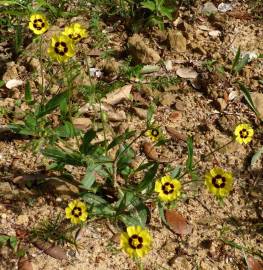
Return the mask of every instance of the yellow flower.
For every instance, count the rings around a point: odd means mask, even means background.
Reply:
[[[59,63],[67,61],[70,58],[74,56],[75,52],[75,47],[71,39],[64,35],[59,35],[61,36],[53,36],[51,42],[50,46],[48,49],[48,53],[50,57],[54,60],[58,61]]]
[[[223,169],[215,167],[205,174],[205,183],[209,191],[215,195],[216,196],[221,198],[227,196],[233,188],[233,177],[231,173],[223,170]]]
[[[146,131],[145,134],[148,137],[153,141],[156,142],[162,137],[162,134],[159,128],[153,128],[151,129]]]
[[[76,224],[86,221],[88,215],[87,210],[86,204],[78,200],[73,200],[73,201],[69,203],[65,210],[66,218],[71,220],[71,223]]]
[[[79,42],[81,39],[87,37],[87,33],[85,28],[81,25],[78,23],[74,23],[76,24],[72,24],[68,27],[65,27],[64,32],[62,32],[62,34],[67,36],[75,43]]]
[[[33,31],[35,34],[40,35],[47,31],[47,30],[49,26],[48,22],[45,16],[41,14],[32,14],[30,18],[29,25],[29,29]]]
[[[173,179],[169,176],[165,176],[160,179],[157,180],[155,184],[155,192],[159,193],[159,198],[163,201],[172,201],[176,199],[180,196],[181,192],[180,193],[181,188],[181,184],[179,180],[175,179]]]
[[[234,133],[236,137],[236,141],[241,144],[243,143],[246,144],[250,142],[251,141],[254,134],[254,131],[252,127],[248,124],[239,124],[235,129]]]
[[[129,256],[134,257],[142,257],[148,253],[150,251],[152,243],[152,238],[149,232],[141,227],[142,226],[130,226],[128,227],[127,228],[127,232],[123,232],[120,237],[120,245],[121,247]]]

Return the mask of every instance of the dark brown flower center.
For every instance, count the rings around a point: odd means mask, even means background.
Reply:
[[[45,27],[45,24],[42,19],[36,19],[33,21],[33,25],[35,29],[40,30]]]
[[[74,207],[71,213],[73,216],[77,218],[81,216],[82,214],[82,209],[79,207]]]
[[[55,49],[54,49],[56,53],[62,56],[64,56],[68,51],[67,44],[64,42],[56,42],[55,45]]]
[[[247,138],[249,134],[249,133],[246,129],[242,129],[240,132],[240,137],[243,138]]]
[[[226,183],[226,178],[220,175],[216,175],[216,176],[212,178],[212,184],[215,186],[213,187],[220,188],[224,188]]]
[[[69,34],[69,38],[74,39],[72,40],[77,40],[81,38],[81,35],[79,34]]]
[[[136,249],[141,249],[143,246],[143,238],[135,234],[133,235],[129,238],[129,244],[131,248]]]
[[[152,129],[151,132],[152,136],[157,137],[159,135],[159,131],[156,129]]]
[[[166,182],[166,183],[162,185],[162,189],[163,193],[167,195],[173,193],[174,191],[174,185],[172,183]]]

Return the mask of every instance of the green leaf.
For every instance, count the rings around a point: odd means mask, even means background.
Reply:
[[[19,54],[21,50],[22,44],[23,42],[22,25],[16,25],[15,28],[15,50],[16,54]]]
[[[140,222],[134,217],[128,215],[122,214],[124,215],[120,215],[119,218],[125,225],[127,227],[131,226],[135,226],[140,225]]]
[[[68,121],[65,121],[63,126],[60,126],[55,129],[56,134],[60,137],[63,138],[70,138],[75,136],[80,133],[77,131],[72,123]]]
[[[57,162],[57,163],[61,163],[70,165],[81,166],[85,165],[84,161],[82,161],[82,157],[80,153],[75,151],[68,151],[62,150],[56,147],[52,147],[50,146],[43,150],[42,154],[50,158],[51,158]]]
[[[186,168],[188,172],[192,172],[193,168],[193,137],[188,137],[187,141],[188,157],[188,158],[186,162]]]
[[[37,115],[38,118],[42,117],[47,114],[51,113],[53,111],[59,106],[66,100],[69,98],[69,92],[67,91],[63,91],[65,92],[60,93],[55,96],[50,100],[49,100],[47,104],[41,107],[40,107],[39,111]]]
[[[1,87],[5,85],[5,81],[1,80],[0,81],[0,87]]]
[[[25,100],[27,104],[31,104],[32,102],[32,96],[30,86],[30,84],[28,80],[26,81],[25,90]]]
[[[243,68],[247,63],[248,65],[249,60],[249,56],[247,53],[244,57],[240,58],[240,59],[236,65],[235,64],[234,70],[237,72],[235,73],[239,73]]]
[[[80,146],[80,150],[84,155],[88,154],[91,147],[91,144],[90,144],[93,139],[96,138],[96,131],[93,129],[89,129],[85,134],[82,140],[82,145]]]
[[[131,147],[127,147],[127,145],[124,145],[123,147],[122,145],[117,153],[118,157],[117,167],[117,171],[120,172],[123,170],[127,170],[127,168],[126,167],[130,165],[133,160],[135,156],[135,152],[134,151]]]
[[[149,209],[147,207],[140,199],[136,198],[134,198],[136,199],[131,201],[133,202],[131,202],[134,207],[132,211],[130,212],[132,217],[136,218],[138,222],[138,225],[141,225],[139,226],[144,227],[147,221],[147,218],[149,213]]]
[[[150,104],[150,105],[147,111],[147,128],[150,128],[152,124],[153,120],[153,116],[155,112],[156,108],[157,107],[153,104]]]
[[[167,222],[165,217],[163,204],[159,201],[158,202],[157,206],[158,204],[158,209],[160,217],[162,221],[165,225],[169,227],[169,224]]]
[[[109,144],[107,148],[108,150],[123,142],[127,140],[135,135],[136,131],[132,131],[126,130],[125,133],[114,138],[110,144]]]
[[[162,16],[166,16],[169,20],[172,20],[173,19],[172,14],[174,10],[170,8],[165,7],[161,7],[160,10],[160,12]]]
[[[249,90],[241,83],[239,83],[240,88],[244,96],[246,101],[248,104],[250,108],[257,116],[259,119],[259,115],[260,115],[255,106],[251,97]]]
[[[96,170],[96,169],[101,166],[99,166],[95,164],[90,164],[92,165],[88,165],[85,176],[84,177],[81,182],[81,187],[85,189],[90,189],[96,180],[95,174]]]
[[[154,164],[156,163],[154,161],[150,161],[152,162],[149,162],[139,165],[140,166],[136,168],[134,172],[138,172],[142,170],[144,170],[150,167]]]
[[[100,216],[105,216],[112,217],[116,215],[116,212],[112,206],[105,200],[99,196],[92,193],[83,193],[81,196],[84,201],[87,202],[90,207],[90,211],[93,215]]]
[[[137,192],[147,191],[145,192],[148,193],[153,190],[154,184],[154,179],[156,176],[159,164],[157,163],[155,163],[146,173],[143,180],[139,183],[136,189]]]
[[[10,237],[6,235],[0,235],[0,247],[6,244]]]
[[[90,211],[91,211],[92,214],[96,216],[110,217],[114,217],[116,214],[116,212],[113,207],[108,204],[103,204],[105,205],[100,205],[92,206]]]
[[[241,50],[240,51],[240,47],[239,47],[236,54],[232,64],[232,71],[233,71],[238,62],[239,62]]]
[[[252,157],[251,162],[251,166],[253,166],[257,161],[257,159],[258,161],[263,153],[263,145]]]
[[[126,207],[130,205],[132,201],[135,197],[135,194],[133,192],[129,191],[125,191],[123,196],[122,197],[116,204],[117,212],[123,211]]]
[[[172,178],[174,179],[180,176],[181,170],[181,166],[178,166],[170,172],[171,179]]]
[[[86,192],[81,195],[81,196],[84,201],[91,205],[100,205],[104,204],[103,205],[107,204],[107,201],[102,198],[99,196],[93,193]]]
[[[154,10],[155,12],[156,7],[155,3],[152,1],[144,1],[146,2],[141,2],[141,6],[147,9],[148,9],[153,12]]]
[[[10,246],[13,248],[11,249],[15,249],[17,245],[17,238],[14,236],[10,236],[9,240]]]

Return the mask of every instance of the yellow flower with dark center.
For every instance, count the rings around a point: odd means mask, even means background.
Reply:
[[[144,229],[140,226],[131,226],[127,227],[127,232],[123,232],[120,237],[120,245],[121,247],[129,256],[134,257],[142,257],[148,253],[150,251],[152,243],[152,238],[149,232],[145,229]]]
[[[48,49],[48,53],[50,57],[54,60],[59,62],[59,63],[67,61],[70,58],[74,56],[75,52],[75,47],[71,39],[64,35],[59,35],[61,36],[53,36],[51,42],[50,46]]]
[[[75,43],[79,42],[81,39],[87,37],[87,33],[85,28],[81,25],[78,23],[73,23],[75,24],[71,24],[69,27],[65,27],[65,30],[61,33],[66,36],[67,36]]]
[[[29,29],[33,31],[35,34],[40,35],[46,32],[49,26],[48,22],[45,16],[41,14],[32,14],[30,18],[29,25]]]
[[[219,168],[215,167],[205,174],[205,183],[209,191],[215,195],[216,196],[220,198],[227,196],[233,188],[233,177],[231,173],[226,171],[221,168]]]
[[[69,203],[65,210],[66,218],[71,220],[71,223],[76,224],[86,221],[88,215],[87,210],[86,204],[78,200],[73,200],[73,201]]]
[[[160,179],[157,180],[155,184],[155,192],[159,193],[158,194],[158,197],[163,201],[172,201],[178,198],[181,194],[181,183],[179,180],[175,179],[173,179],[169,176],[165,176]]]
[[[250,142],[251,141],[254,134],[254,131],[252,127],[248,124],[240,124],[235,128],[234,135],[235,133],[235,138],[238,143],[242,144],[242,143],[246,144]]]
[[[152,141],[157,142],[162,136],[161,130],[158,128],[154,128],[147,130],[145,133],[145,135],[151,139]]]

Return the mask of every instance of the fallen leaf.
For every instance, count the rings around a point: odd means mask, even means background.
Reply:
[[[6,86],[9,90],[10,89],[23,85],[24,82],[22,80],[12,79],[8,81],[7,80]]]
[[[247,260],[248,265],[251,270],[263,270],[263,262],[258,260],[256,260],[252,257],[249,257]]]
[[[133,109],[136,114],[137,114],[140,119],[146,119],[147,117],[147,110],[141,108],[135,107]]]
[[[173,122],[181,120],[182,116],[182,113],[178,111],[174,111],[170,113],[169,118],[170,121]]]
[[[54,246],[54,245],[48,242],[46,242],[39,240],[37,240],[33,242],[34,245],[41,250],[50,256],[56,259],[62,260],[63,259],[67,259],[66,251],[62,248],[58,246]]]
[[[73,118],[73,122],[72,120],[74,126],[76,127],[74,128],[80,129],[84,131],[85,131],[91,126],[92,122],[89,118],[81,117],[77,118]]]
[[[179,140],[186,141],[187,139],[187,135],[177,131],[176,129],[172,127],[166,126],[166,129],[168,133],[171,137],[173,139],[177,141]]]
[[[121,101],[130,99],[130,93],[132,88],[132,84],[128,85],[127,85],[115,90],[107,95],[105,99],[103,99],[103,103],[104,102],[111,105],[115,105],[121,102]]]
[[[194,69],[190,68],[181,68],[177,69],[176,73],[179,77],[187,79],[196,79],[198,75],[198,74]]]
[[[187,220],[179,213],[177,211],[173,209],[174,210],[165,210],[165,217],[168,224],[173,232],[180,235],[186,235],[191,233],[192,231],[192,226],[188,224]]]
[[[158,154],[154,147],[152,143],[148,142],[145,142],[143,146],[143,149],[145,154],[148,158],[153,160],[158,161]]]
[[[18,264],[18,270],[33,270],[33,266],[30,260],[30,259],[23,257],[19,259]]]

